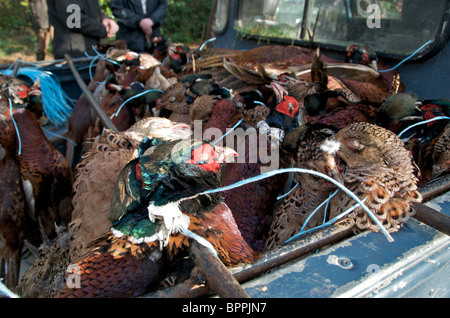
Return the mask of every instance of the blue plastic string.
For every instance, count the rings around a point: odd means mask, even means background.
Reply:
[[[401,132],[398,135],[399,138],[408,130],[420,125],[427,124],[427,123],[439,120],[443,120],[445,119],[449,120],[450,118],[450,117],[444,116],[438,116],[431,119],[424,121],[419,122],[412,125],[406,128]]]
[[[328,226],[339,220],[345,216],[346,215],[350,213],[360,205],[358,202],[357,204],[356,204],[337,216],[331,220],[323,224],[311,229],[305,230],[307,231],[300,232],[289,239],[285,242],[285,244],[292,241],[305,234],[318,229],[327,227]],[[367,201],[366,200],[365,198],[362,202],[363,202]],[[388,239],[391,243],[393,240],[391,236],[392,241]]]
[[[49,121],[58,126],[65,123],[69,119],[74,103],[74,102],[65,92],[62,88],[59,81],[56,76],[52,73],[34,68],[28,68],[20,68],[18,71],[18,75],[26,76],[34,82],[38,79],[40,80],[40,88],[42,92],[42,102],[44,113],[47,117]],[[12,70],[7,70],[2,73],[8,75],[12,75]]]
[[[326,214],[327,208],[328,210],[328,205],[332,197],[333,197],[337,194],[339,190],[336,190],[334,193],[330,194],[330,195],[327,199],[314,209],[314,210],[308,217],[302,227],[299,233],[299,234],[302,233],[310,220],[319,209],[325,204],[326,206],[324,212],[324,219],[323,224],[325,224]]]
[[[212,143],[214,145],[215,145],[221,140],[231,133],[233,131],[243,122],[244,118],[241,118],[235,125],[222,136]]]
[[[166,58],[165,57],[161,65],[164,66],[169,57],[168,55]]]
[[[12,121],[15,127],[16,132],[19,143],[19,148],[18,155],[21,155],[22,145],[20,134],[16,121],[14,119],[13,114],[12,103],[11,99],[8,98],[10,109],[10,113]]]
[[[295,190],[299,185],[299,183],[297,183],[293,188],[283,195],[277,197],[277,201],[278,200],[282,199],[287,196]]]
[[[403,60],[395,66],[393,68],[386,70],[379,70],[378,72],[380,73],[393,71],[394,70],[407,61],[413,57],[424,48],[430,44],[431,42],[432,44],[432,40],[429,41],[423,45],[413,53],[409,56]]]
[[[41,125],[42,130],[47,133],[57,137],[60,138],[64,139],[70,142],[75,146],[77,146],[77,144],[73,141],[70,139],[63,136],[62,136],[50,131],[42,126]]]
[[[291,189],[293,181],[294,181],[294,173],[290,173],[289,182],[287,187],[286,188],[285,192],[288,192],[283,195],[277,197],[277,201],[285,197],[291,193],[299,186],[299,182]],[[293,162],[291,165],[291,168],[295,167],[294,166]],[[292,190],[289,190],[290,189]]]
[[[207,44],[211,42],[216,40],[216,38],[212,38],[208,40],[203,43],[199,49],[199,51],[202,51]]]
[[[91,62],[89,66],[89,72],[90,80],[93,81],[93,66],[96,61],[100,58],[99,54],[98,56],[94,57]]]
[[[134,96],[129,98],[120,106],[115,115],[116,118],[119,114],[124,105],[129,101],[135,99],[144,95],[150,92],[157,92],[164,93],[164,91],[153,89],[149,89]]]
[[[203,246],[207,248],[217,257],[218,257],[218,253],[217,252],[214,248],[212,244],[204,238],[196,234],[183,226],[180,225],[180,232],[184,235],[193,239]]]
[[[18,295],[14,293],[9,289],[0,281],[0,295],[2,295],[9,298],[19,298],[19,296]]]
[[[94,45],[92,45],[92,48],[97,55],[98,56],[107,61],[120,67],[121,67],[121,64],[118,62],[105,57],[105,56],[97,51]]]
[[[286,173],[295,172],[302,173],[306,173],[318,176],[323,178],[329,181],[337,186],[354,200],[365,210],[373,221],[378,226],[389,242],[393,242],[394,241],[392,237],[383,226],[373,213],[355,194],[340,183],[327,175],[321,173],[316,171],[306,169],[298,168],[286,168],[268,172],[257,176],[242,180],[230,185],[216,189],[207,190],[207,191],[200,193],[200,195],[226,191],[254,182],[274,176],[279,174]],[[331,224],[329,221],[327,224]]]
[[[21,60],[20,63],[21,64],[26,64],[30,65],[34,67],[39,67],[39,65],[35,63],[25,61]],[[13,69],[14,66],[18,63],[20,62],[17,60],[15,61],[6,69],[9,70]]]

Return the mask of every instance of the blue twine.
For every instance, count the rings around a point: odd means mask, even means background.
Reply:
[[[94,60],[93,58],[89,66],[89,72],[90,80],[93,81],[93,71],[92,71],[94,63],[100,58],[99,54],[98,56],[94,57]]]
[[[89,65],[89,74],[91,82],[93,79],[93,72],[92,70],[95,62],[100,58],[121,67],[121,64],[116,61],[110,59],[105,57],[104,55],[97,51],[94,45],[92,45],[92,48],[96,55]],[[84,53],[86,57],[91,57],[85,50]]]
[[[165,57],[161,65],[164,66],[165,63],[169,57],[168,55],[166,58]]]
[[[41,125],[41,129],[45,132],[52,135],[66,140],[70,142],[75,146],[77,146],[77,144],[73,141],[70,139],[63,136],[57,134],[47,129],[42,126]]]
[[[218,253],[217,252],[214,248],[212,244],[204,238],[191,231],[183,226],[180,225],[180,232],[184,235],[193,239],[203,246],[207,248],[217,257],[218,257]]]
[[[25,61],[21,60],[20,63],[23,64],[27,64],[31,65],[35,67],[39,67],[39,65],[35,63]],[[20,62],[17,60],[13,62],[7,69],[8,70],[12,70],[15,65],[16,64]]]
[[[299,183],[298,183],[290,190],[289,190],[291,187],[294,180],[294,173],[291,173],[290,176],[288,186],[286,188],[285,192],[288,192],[283,195],[277,197],[277,201],[285,197],[294,191],[299,185]],[[294,165],[292,162],[291,167],[291,168],[295,166]]]
[[[18,71],[18,75],[26,76],[34,82],[38,79],[40,80],[40,86],[42,93],[42,102],[44,114],[45,114],[49,121],[58,126],[65,123],[69,119],[74,103],[74,102],[65,92],[62,88],[59,81],[56,76],[52,73],[34,68],[28,68],[20,68]],[[2,73],[8,75],[12,75],[12,70],[7,70]]]
[[[20,134],[16,121],[14,120],[12,107],[12,103],[11,99],[8,98],[10,109],[10,113],[12,121],[15,127],[16,132],[19,143],[19,148],[18,155],[21,155],[22,144]]]
[[[277,201],[278,200],[282,199],[287,196],[295,190],[299,185],[299,183],[297,183],[293,188],[283,195],[277,197]]]
[[[199,51],[202,51],[207,44],[211,42],[216,40],[216,38],[212,38],[208,40],[203,43],[199,49]]]
[[[92,48],[97,55],[98,56],[105,60],[118,66],[121,67],[121,64],[118,62],[105,57],[105,56],[97,51],[94,45],[92,45]]]
[[[359,203],[356,204],[345,211],[331,220],[323,224],[316,227],[299,233],[295,235],[286,241],[285,244],[292,241],[293,240],[297,239],[300,236],[315,230],[322,228],[324,228],[332,224],[342,218],[346,215],[350,213],[360,205]],[[367,200],[365,199],[361,202],[365,202]],[[392,241],[389,240],[389,237],[388,239],[391,243],[393,240],[391,236]]]
[[[300,231],[295,237],[295,238],[292,238],[285,242],[286,243],[291,240],[292,240],[301,235],[305,233],[304,230],[310,220],[321,207],[325,204],[326,204],[324,212],[324,216],[323,223],[322,225],[327,223],[325,222],[326,218],[326,214],[328,207],[328,205],[332,197],[333,197],[338,193],[339,189],[334,192],[335,193],[330,194],[330,195],[327,199],[314,209],[314,210],[308,217],[302,227]]]
[[[241,118],[235,125],[222,136],[211,144],[216,145],[217,143],[218,142],[224,138],[228,135],[233,131],[243,122],[244,118]]]
[[[283,173],[297,172],[300,173],[306,173],[318,176],[323,178],[329,181],[337,186],[354,200],[357,202],[357,205],[361,206],[368,214],[373,221],[378,226],[389,242],[393,242],[394,240],[373,213],[355,194],[343,185],[329,176],[316,171],[300,168],[285,168],[264,173],[260,175],[236,182],[236,183],[223,187],[215,189],[208,190],[199,194],[201,195],[208,194],[230,190],[244,185],[264,179]]]
[[[412,125],[406,128],[401,132],[398,135],[399,138],[407,131],[410,129],[420,125],[426,124],[433,121],[439,120],[450,119],[450,117],[444,116],[438,116],[431,119],[424,121],[419,122]]]
[[[413,53],[405,59],[403,60],[394,67],[390,69],[386,70],[380,70],[377,72],[382,73],[392,71],[399,67],[401,65],[405,62],[412,58],[414,56],[424,48],[430,44],[431,42],[432,44],[432,40],[429,41],[423,45]]]
[[[153,89],[149,89],[134,96],[129,98],[120,106],[115,115],[116,118],[119,114],[124,105],[129,101],[142,96],[150,92],[155,92],[153,91],[164,93],[164,91],[160,90]]]
[[[18,295],[14,293],[10,290],[0,281],[0,295],[2,295],[9,298],[19,298],[19,296]]]

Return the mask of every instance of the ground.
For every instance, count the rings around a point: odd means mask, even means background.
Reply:
[[[36,62],[36,58],[35,54],[25,54],[17,52],[18,53],[13,53],[10,55],[4,56],[0,56],[0,65],[3,64],[11,64],[13,63],[20,58],[24,61],[31,62]],[[45,60],[54,60],[53,55],[49,54],[48,53]]]

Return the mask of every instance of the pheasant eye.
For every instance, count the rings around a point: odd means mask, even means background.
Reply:
[[[17,95],[18,93],[19,97],[23,99],[27,97],[28,93],[30,90],[30,88],[29,87],[24,85],[20,85],[17,90]]]
[[[210,156],[206,153],[202,152],[204,153],[201,153],[200,158],[194,158],[194,159],[197,163],[198,164],[205,164],[209,162],[210,158]]]

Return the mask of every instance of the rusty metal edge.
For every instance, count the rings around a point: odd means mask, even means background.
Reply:
[[[108,129],[117,132],[118,130],[117,128],[98,103],[92,94],[87,87],[80,75],[78,71],[75,67],[72,58],[67,54],[65,54],[65,58],[80,88],[86,97],[89,103],[96,113],[104,126]]]
[[[189,253],[206,281],[206,285],[218,295],[222,298],[249,298],[249,295],[244,290],[236,279],[225,266],[220,259],[209,250],[195,241],[193,241],[190,246]]]
[[[445,234],[450,235],[450,217],[438,211],[427,206],[422,203],[415,203],[414,206],[415,213],[413,216],[415,219]],[[419,192],[420,192],[423,198],[424,203],[429,201],[449,191],[450,189],[450,175],[446,175],[442,177],[434,180],[423,186],[419,188]]]
[[[450,174],[448,174],[436,179],[431,181],[425,185],[419,188],[419,192],[420,192],[423,198],[423,202],[426,202],[431,200],[449,191],[450,189]]]

